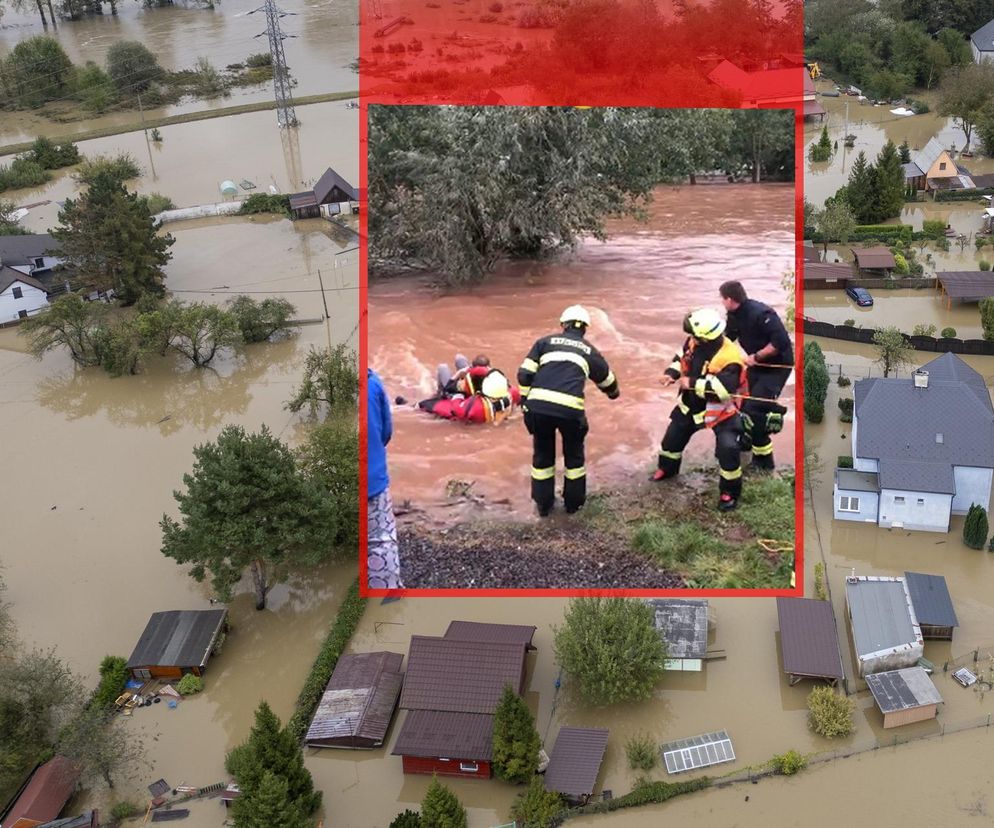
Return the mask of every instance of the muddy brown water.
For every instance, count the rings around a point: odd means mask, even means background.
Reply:
[[[590,489],[619,485],[650,472],[675,399],[658,381],[684,339],[681,324],[685,312],[700,305],[721,309],[717,286],[730,277],[742,280],[750,294],[783,311],[785,296],[779,280],[793,265],[793,188],[783,185],[702,186],[658,189],[646,225],[623,219],[608,223],[608,242],[587,241],[569,258],[546,263],[505,264],[484,286],[441,295],[415,279],[383,280],[370,287],[370,364],[381,375],[391,398],[401,394],[409,403],[394,408],[395,433],[389,452],[394,501],[410,499],[430,509],[444,498],[448,480],[476,481],[473,491],[492,501],[506,501],[517,516],[529,514],[530,442],[519,415],[497,426],[467,426],[432,418],[409,405],[433,394],[435,368],[461,351],[471,357],[482,351],[512,378],[535,339],[556,330],[563,308],[578,302],[589,308],[593,321],[587,336],[605,356],[620,381],[621,399],[612,402],[588,385],[587,465]],[[786,465],[793,462],[793,379],[785,390],[785,404],[791,409],[784,432],[774,439],[778,456]],[[689,445],[686,463],[713,462],[713,438],[701,433]]]
[[[107,51],[117,39],[138,40],[155,53],[161,65],[168,70],[192,69],[199,57],[207,57],[217,68],[243,61],[249,54],[267,51],[265,16],[249,13],[256,5],[219,3],[211,10],[177,4],[166,8],[145,8],[139,2],[120,2],[116,15],[92,16],[76,21],[60,22],[55,32],[49,27],[47,33],[56,37],[74,63],[81,64],[90,59],[104,66]],[[358,75],[349,67],[358,55],[358,4],[333,0],[289,0],[280,6],[291,15],[282,19],[283,32],[293,36],[285,41],[285,53],[292,78],[297,82],[292,92],[299,96],[357,89]],[[0,143],[16,143],[40,134],[63,135],[85,129],[135,123],[138,119],[138,111],[108,114],[69,124],[54,123],[29,112],[5,113],[0,121]],[[146,116],[155,117],[272,99],[272,82],[233,90],[229,97],[210,100],[186,100],[175,106],[146,110]],[[33,6],[22,12],[7,8],[0,20],[0,55],[5,55],[23,38],[46,33]]]

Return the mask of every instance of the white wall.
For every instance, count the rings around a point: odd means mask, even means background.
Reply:
[[[834,516],[836,520],[877,523],[878,515],[878,505],[879,495],[875,492],[845,490],[840,488],[836,485],[833,490],[834,504]],[[839,508],[843,496],[859,498],[859,512],[843,511]]]
[[[0,294],[0,322],[8,322],[19,318],[19,311],[25,311],[30,313],[48,305],[47,293],[39,289],[16,281]],[[13,292],[14,287],[19,287],[22,292],[22,298],[14,299]]]
[[[954,481],[956,493],[952,502],[952,514],[966,514],[971,504],[976,503],[987,509],[989,508],[992,484],[994,477],[994,470],[986,468],[954,466]]]
[[[889,489],[883,489],[880,494],[879,513],[879,526],[887,528],[900,524],[904,529],[942,532],[948,532],[951,511],[952,495]],[[903,503],[898,501],[903,497]]]

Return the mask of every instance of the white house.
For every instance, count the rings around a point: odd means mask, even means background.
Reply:
[[[23,274],[43,280],[62,260],[57,256],[58,242],[49,234],[28,234],[22,235],[0,236],[0,265],[9,267]]]
[[[948,532],[951,515],[964,515],[973,503],[989,508],[994,470],[994,409],[984,378],[953,353],[946,353],[917,370],[912,378],[872,378],[856,382],[852,435],[853,469],[836,469],[834,492],[834,517],[839,520],[873,522],[882,527]]]
[[[974,62],[979,63],[986,61],[994,61],[994,19],[986,24],[971,35],[971,46]]]
[[[5,265],[0,265],[0,324],[28,317],[48,305],[48,293],[44,285],[32,276],[26,275]]]

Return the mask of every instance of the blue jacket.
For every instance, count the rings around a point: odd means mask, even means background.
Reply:
[[[368,476],[367,489],[369,498],[375,497],[387,489],[389,482],[387,466],[386,446],[392,437],[392,420],[390,403],[379,377],[372,369],[368,369],[367,396],[368,454]]]

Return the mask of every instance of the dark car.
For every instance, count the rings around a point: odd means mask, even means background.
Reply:
[[[859,307],[868,307],[873,306],[873,298],[867,290],[861,287],[846,287],[846,293]]]

